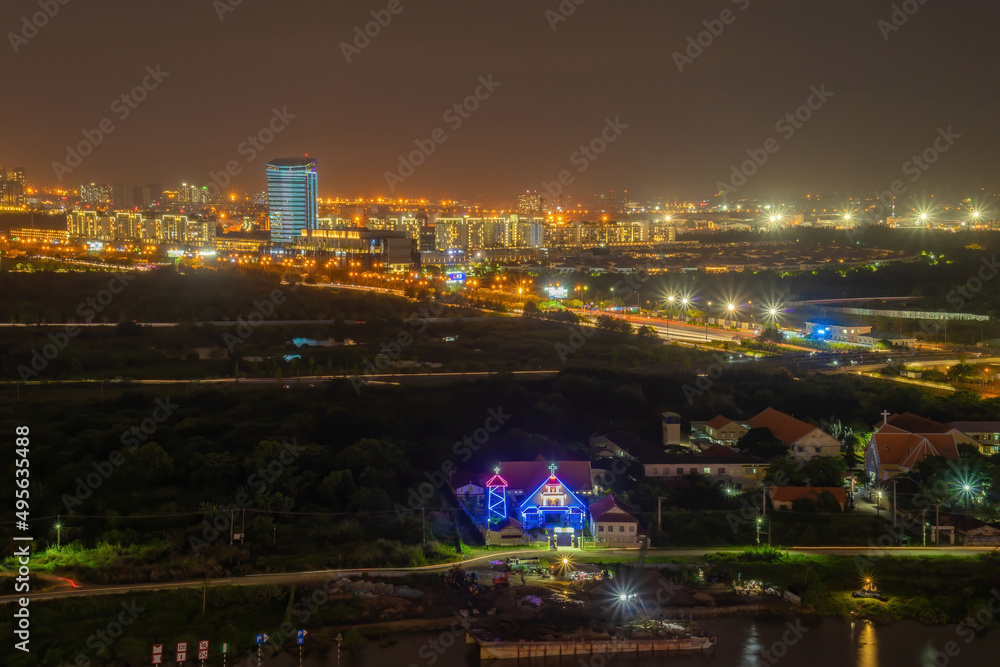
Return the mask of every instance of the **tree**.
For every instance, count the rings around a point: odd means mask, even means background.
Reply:
[[[757,337],[757,341],[762,344],[777,345],[784,343],[785,339],[785,334],[775,326],[769,326],[762,329],[760,334]]]
[[[633,334],[633,327],[630,323],[623,319],[614,317],[607,315],[600,315],[596,318],[595,325],[598,329],[614,333],[629,334]]]
[[[750,429],[737,443],[737,449],[744,454],[770,460],[787,455],[789,451],[789,446],[775,438],[769,429],[764,427]]]
[[[533,319],[541,317],[541,312],[534,301],[526,301],[524,304],[522,313],[523,317],[528,318],[533,318]]]
[[[638,334],[639,338],[648,341],[656,341],[659,337],[656,331],[652,326],[648,325],[642,325],[638,330]]]

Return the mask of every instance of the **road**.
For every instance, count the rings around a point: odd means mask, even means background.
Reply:
[[[45,575],[44,580],[50,583],[58,581],[51,590],[0,596],[0,604],[8,604],[22,597],[38,600],[87,597],[91,596],[228,586],[301,585],[320,583],[329,578],[348,576],[359,576],[363,573],[378,577],[401,577],[409,575],[443,572],[460,563],[464,568],[488,566],[491,561],[519,555],[544,556],[549,552],[534,549],[494,553],[453,563],[407,568],[365,568],[322,570],[292,573],[254,575],[219,579],[116,585],[97,585],[79,584],[75,586],[67,580]],[[971,557],[996,551],[993,547],[941,547],[937,548],[903,547],[873,548],[861,547],[792,547],[785,552],[803,555],[863,556],[869,558],[907,556],[948,556]],[[590,557],[599,559],[618,558],[638,558],[638,549],[604,550],[564,549],[558,553],[581,562]],[[645,557],[701,557],[709,554],[740,551],[745,547],[702,549],[650,549]],[[646,567],[655,567],[656,563],[647,563]]]
[[[473,381],[497,376],[501,373],[497,371],[476,372],[405,373],[399,374],[354,375],[325,375],[294,377],[280,379],[272,378],[242,378],[176,379],[137,379],[126,382],[116,382],[96,380],[54,380],[14,382],[0,382],[0,384],[16,384],[25,386],[100,384],[167,385],[216,384],[282,385],[287,388],[309,386],[319,382],[338,380],[359,380],[366,384],[403,384],[434,385],[458,381]],[[557,370],[522,370],[506,372],[513,376],[527,376],[542,379],[555,376],[563,371]]]

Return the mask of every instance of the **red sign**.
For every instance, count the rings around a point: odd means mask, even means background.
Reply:
[[[200,640],[198,648],[198,660],[207,660],[209,651],[209,640]]]
[[[176,657],[176,663],[182,663],[187,661],[187,642],[180,642],[177,644]]]
[[[152,664],[162,664],[163,656],[163,645],[154,645],[152,649]]]

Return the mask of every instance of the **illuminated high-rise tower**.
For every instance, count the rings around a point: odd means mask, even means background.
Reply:
[[[266,166],[267,171],[269,212],[271,239],[272,243],[292,243],[302,236],[303,231],[312,231],[316,229],[318,217],[318,180],[316,160],[308,158],[284,158],[271,161]]]
[[[19,167],[6,168],[0,167],[0,207],[9,208],[24,208],[26,203],[26,188],[25,173],[23,168]]]

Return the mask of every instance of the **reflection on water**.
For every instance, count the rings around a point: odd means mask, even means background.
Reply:
[[[455,639],[451,632],[398,635],[387,640],[370,642],[367,648],[355,654],[342,652],[338,663],[335,649],[323,655],[312,655],[302,663],[304,667],[724,667],[767,667],[771,665],[823,667],[977,667],[996,664],[1000,648],[1000,632],[993,631],[966,643],[954,626],[924,626],[914,622],[902,622],[878,627],[868,622],[825,618],[782,619],[778,618],[723,618],[700,620],[699,625],[720,638],[714,648],[702,653],[676,655],[632,655],[553,658],[527,661],[479,661],[477,646],[464,644],[462,636]],[[299,656],[282,655],[264,663],[266,667],[296,667]],[[786,641],[797,621],[805,631],[794,643]],[[958,654],[949,657],[943,653],[951,641]],[[788,650],[774,651],[777,643]]]
[[[858,641],[858,654],[857,667],[879,667],[877,635],[874,624],[869,621],[852,621],[850,626],[860,626],[860,631]]]

